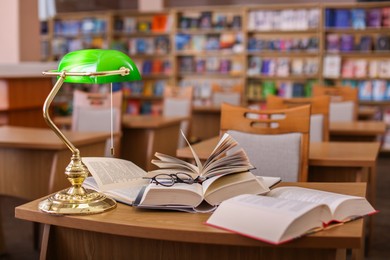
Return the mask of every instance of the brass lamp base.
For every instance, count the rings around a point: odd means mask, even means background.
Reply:
[[[83,190],[81,193],[84,195],[74,194],[72,191],[73,187],[63,190],[51,196],[44,200],[39,203],[39,209],[44,212],[52,214],[70,215],[93,214],[101,213],[112,209],[116,207],[116,202],[112,199],[102,194],[90,189],[78,188]]]

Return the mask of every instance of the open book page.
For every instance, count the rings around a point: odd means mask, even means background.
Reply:
[[[320,204],[326,204],[330,209],[333,216],[331,220],[333,221],[344,222],[348,221],[354,218],[370,214],[375,212],[375,210],[366,199],[366,198],[341,194],[317,190],[299,187],[281,187],[271,190],[266,196],[291,200],[305,201]]]
[[[269,188],[273,187],[274,186],[280,182],[281,182],[281,178],[279,177],[262,176],[255,176],[260,180]]]
[[[199,171],[198,167],[192,164],[185,161],[169,155],[163,154],[156,152],[155,155],[159,160],[154,159],[153,158],[152,163],[159,167],[160,169],[155,170],[148,172],[146,176],[148,177],[152,177],[158,174],[163,173],[165,174],[181,172],[189,174],[194,178],[198,177],[198,173]]]
[[[227,155],[226,152],[236,146],[237,142],[228,134],[224,134],[203,166],[201,161],[184,135],[183,135],[195,159],[196,165],[191,164],[187,162],[165,154],[157,153],[154,155],[159,159],[153,159],[152,163],[159,167],[160,169],[148,172],[147,176],[151,177],[157,174],[164,173],[175,173],[181,171],[192,175],[194,178],[199,177],[203,177],[203,179],[223,174],[229,174],[233,173],[244,172],[254,168],[251,164],[246,154],[243,149],[240,149],[231,154]]]
[[[129,187],[125,187],[116,189],[101,191],[98,186],[93,176],[90,176],[85,179],[83,185],[85,188],[92,189],[97,191],[102,192],[106,195],[109,196],[119,202],[124,203],[129,205],[133,205],[134,202],[141,189],[145,186],[141,185],[133,185]]]
[[[289,187],[280,187],[272,190],[264,196],[251,195],[247,194],[237,196],[222,202],[207,222],[207,224],[271,243],[276,244],[282,243],[298,237],[337,225],[328,225],[333,221],[344,223],[360,217],[376,213],[376,211],[364,197],[359,197],[305,188],[291,186]]]
[[[325,205],[319,205],[315,203],[298,201],[292,201],[270,197],[245,194],[224,201],[220,205],[207,221],[207,224],[263,241],[274,244],[279,244],[290,240],[317,229],[322,229],[323,222],[332,217],[329,208]]]
[[[249,194],[263,194],[269,192],[269,188],[259,179],[250,172],[248,171],[240,173],[220,175],[207,179],[202,183],[204,198],[209,204],[214,205],[218,205],[225,200],[244,193]]]
[[[94,178],[97,184],[100,191],[108,190],[117,189],[125,187],[136,187],[148,184],[148,180],[142,178],[147,174],[144,170],[136,165],[130,161],[125,160],[117,158],[101,157],[83,157],[82,159],[83,163],[87,166],[91,174]]]

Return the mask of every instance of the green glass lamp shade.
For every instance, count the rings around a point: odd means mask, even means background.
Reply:
[[[64,71],[68,73],[75,72],[86,73],[103,72],[116,71],[122,68],[129,69],[129,74],[125,75],[115,74],[117,75],[81,75],[83,76],[66,75],[64,82],[74,83],[97,84],[102,84],[116,82],[123,82],[140,80],[141,76],[134,62],[125,54],[119,51],[114,50],[92,49],[87,49],[83,50],[80,50],[68,53],[63,57],[59,63],[58,70],[52,72],[62,72]]]

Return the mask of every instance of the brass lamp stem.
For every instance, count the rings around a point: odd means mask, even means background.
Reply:
[[[64,81],[66,76],[66,72],[62,72],[56,83],[49,94],[45,101],[43,108],[43,116],[46,122],[49,126],[55,133],[67,146],[72,152],[73,154],[75,153],[77,149],[69,140],[59,129],[54,123],[50,117],[49,112],[49,108],[51,104],[61,87]]]

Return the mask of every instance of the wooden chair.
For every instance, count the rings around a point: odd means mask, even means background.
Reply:
[[[193,87],[191,86],[182,87],[170,86],[165,86],[164,90],[163,99],[163,116],[176,116],[185,117],[186,119],[182,120],[180,128],[185,134],[187,139],[190,140],[190,136],[192,112],[193,100]],[[186,146],[186,143],[180,132],[178,139],[178,148]]]
[[[122,91],[115,91],[112,95],[112,103],[113,109],[111,112],[111,98],[110,93],[91,93],[78,90],[74,90],[73,97],[72,131],[102,131],[111,132],[111,128],[115,135],[113,145],[110,139],[107,140],[105,156],[111,156],[111,146],[116,147],[115,156],[118,157],[120,149],[120,142],[122,103]],[[112,116],[112,122],[110,121]]]
[[[266,110],[254,110],[243,107],[226,104],[222,104],[221,109],[221,134],[226,132],[232,135],[245,150],[251,162],[257,168],[252,172],[256,175],[279,177],[284,181],[307,181],[308,173],[309,140],[310,120],[310,105],[304,105],[297,107],[284,109]]]
[[[329,86],[313,85],[312,95],[313,97],[325,95],[330,96],[331,100],[329,114],[329,122],[345,121],[349,121],[349,122],[357,120],[358,116],[358,89],[347,86]]]
[[[298,106],[306,104],[311,104],[310,130],[310,142],[325,142],[329,141],[329,120],[330,98],[329,96],[306,97],[298,98],[283,98],[276,96],[272,95],[268,95],[266,101],[266,105],[267,109],[280,109]]]

